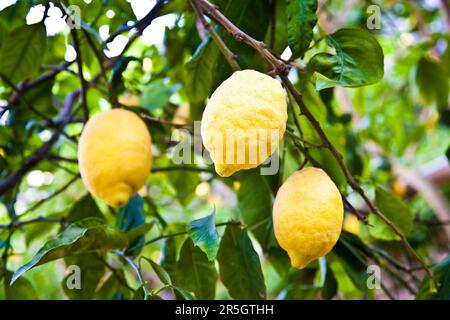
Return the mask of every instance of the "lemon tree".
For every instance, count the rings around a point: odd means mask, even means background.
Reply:
[[[0,299],[144,299],[148,300],[241,299],[449,299],[450,187],[448,172],[450,136],[449,123],[449,10],[444,1],[393,1],[239,0],[163,0],[149,1],[21,0],[0,2]]]

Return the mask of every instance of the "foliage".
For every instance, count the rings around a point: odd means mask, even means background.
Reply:
[[[241,33],[225,28],[221,19],[212,19],[205,0],[158,0],[147,8],[137,7],[139,1],[19,0],[6,7],[0,2],[0,299],[331,299],[336,298],[361,299],[394,298],[449,299],[449,242],[448,215],[450,187],[447,175],[450,142],[449,79],[450,64],[449,23],[438,1],[375,1],[381,9],[380,29],[368,29],[368,2],[296,0],[223,0],[211,1]],[[202,156],[194,121],[200,119],[209,95],[233,72],[226,58],[235,59],[240,67],[278,76],[289,93],[290,104],[287,131],[278,151],[280,168],[275,175],[261,175],[259,169],[240,172],[227,179],[216,176],[213,165]],[[152,136],[154,163],[144,188],[118,211],[88,194],[79,177],[76,147],[86,118],[113,107],[126,108],[142,116]],[[322,167],[336,183],[346,201],[344,231],[332,252],[299,271],[291,267],[287,255],[274,239],[271,216],[274,197],[280,186],[295,170],[306,165]],[[80,28],[70,29],[64,21],[69,4],[81,8]],[[188,143],[194,165],[176,163],[176,143]],[[69,267],[75,265],[81,268],[81,290],[71,290],[67,285]],[[368,267],[375,265],[381,269],[381,286],[368,287],[371,277]],[[204,26],[191,6],[191,1],[209,18]],[[435,272],[432,280],[411,250]],[[223,45],[235,55],[225,58]],[[251,47],[248,36],[255,38]],[[224,42],[218,43],[214,33]]]

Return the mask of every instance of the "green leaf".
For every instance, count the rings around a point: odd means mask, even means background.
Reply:
[[[116,229],[105,224],[102,220],[95,218],[87,218],[72,224],[58,236],[54,239],[47,242],[35,255],[29,262],[18,269],[14,274],[12,278],[12,283],[23,274],[27,271],[39,265],[61,258],[73,255],[97,251],[104,251],[128,247],[128,240],[125,235]]]
[[[126,235],[130,243],[133,243],[137,241],[149,231],[151,230],[155,223],[153,220],[152,222],[146,223],[143,224],[131,230],[126,232]]]
[[[167,173],[168,179],[169,177],[170,182],[176,191],[177,193],[177,198],[182,205],[185,206],[189,205],[189,204],[195,196],[195,190],[197,186],[200,182],[200,175],[196,172],[173,171]]]
[[[228,225],[222,238],[218,255],[219,268],[222,282],[228,290],[231,297],[235,299],[243,299],[258,300],[266,298],[266,288],[260,262],[259,257],[254,248],[246,230],[236,226]]]
[[[124,57],[120,57],[113,67],[110,79],[111,86],[114,91],[119,93],[123,91],[124,89],[123,73],[127,68],[130,62],[135,61],[139,61],[139,59],[135,57],[131,56],[126,56]]]
[[[321,293],[322,298],[326,300],[330,300],[335,296],[336,296],[338,289],[338,284],[334,274],[329,264],[327,262],[325,280]]]
[[[240,180],[241,184],[238,193],[238,205],[245,224],[250,228],[263,249],[268,249],[269,241],[271,234],[273,233],[270,219],[272,212],[272,192],[266,180],[259,173],[258,169],[243,172]]]
[[[161,253],[160,264],[168,273],[172,275],[176,273],[177,263],[177,245],[174,237],[172,237],[164,240],[161,250]]]
[[[397,196],[379,187],[376,187],[375,204],[386,217],[406,236],[412,231],[413,226],[414,214],[408,206]],[[379,218],[372,213],[369,217],[369,222],[375,227],[369,227],[369,233],[375,238],[388,241],[393,240],[400,240],[399,238],[389,226]]]
[[[5,278],[4,287],[5,285],[5,296],[6,300],[37,300],[38,296],[36,291],[30,281],[24,277],[20,278],[13,284],[10,285],[10,281],[12,274],[9,272],[7,272]]]
[[[171,96],[173,92],[176,88],[175,86],[170,87],[161,80],[156,80],[147,85],[143,90],[141,97],[141,103],[142,107],[151,112],[160,112],[163,107],[168,103]]]
[[[185,89],[189,100],[194,103],[203,102],[211,94],[214,62],[218,53],[218,50],[214,43],[208,38],[202,42],[190,60],[186,64],[184,70],[185,70],[184,77]]]
[[[190,237],[194,243],[194,245],[199,247],[202,251],[206,253],[210,261],[214,260],[218,250],[219,246],[219,237],[215,227],[215,209],[212,214],[203,218],[193,221],[187,225],[187,232]]]
[[[367,31],[360,29],[341,29],[326,38],[327,44],[336,49],[336,54],[320,53],[313,56],[308,65],[310,71],[319,73],[316,84],[317,90],[338,86],[349,87],[356,87],[374,84],[383,78],[384,70],[384,55],[381,47],[375,38]]]
[[[117,226],[122,232],[126,232],[139,227],[143,226],[145,223],[144,202],[140,195],[137,194],[131,197],[126,205],[120,209],[117,218]],[[127,254],[133,256],[137,256],[139,253],[145,240],[145,235],[142,235],[137,238],[131,241],[129,249],[127,249]],[[139,231],[143,231],[140,228]]]
[[[47,42],[46,41],[45,27],[43,23],[38,23],[38,24],[23,26],[11,31],[2,42],[2,45],[0,49],[0,69],[1,75],[6,77],[10,81],[15,84],[29,77],[38,70],[42,63],[45,55]]]
[[[416,82],[420,92],[420,95],[425,105],[428,105],[434,102],[439,110],[446,110],[448,106],[449,90],[449,81],[447,72],[443,65],[432,61],[426,58],[422,58],[418,64],[416,74]]]
[[[93,298],[97,287],[105,272],[105,266],[98,254],[94,253],[87,253],[89,254],[84,254],[67,257],[64,259],[66,266],[77,265],[80,269],[80,275],[81,277],[80,282],[81,286],[80,289],[69,289],[67,282],[72,274],[69,274],[63,279],[62,284],[63,290],[68,297],[72,300],[89,300]]]
[[[367,281],[368,276],[367,269],[367,263],[365,259],[359,251],[351,242],[352,238],[348,237],[343,233],[335,247],[334,246],[333,252],[338,256],[339,260],[343,267],[345,271],[355,286],[360,290],[364,292],[368,292]]]
[[[288,25],[288,42],[292,52],[292,57],[295,59],[303,56],[309,47],[311,42],[313,39],[313,29],[317,22],[317,17],[316,13],[318,6],[317,0],[286,0],[287,4],[286,11],[287,9]]]
[[[425,277],[420,285],[418,293],[416,297],[417,300],[450,300],[450,254],[444,260],[432,267],[433,272],[437,283],[437,293],[430,292],[430,283],[428,275]]]
[[[195,246],[191,239],[189,238],[185,240],[180,252],[180,257],[177,263],[176,270],[173,276],[173,281],[176,286],[187,290],[188,291],[193,292],[198,299],[214,299],[217,279],[217,272],[213,261],[209,261],[205,253]]]

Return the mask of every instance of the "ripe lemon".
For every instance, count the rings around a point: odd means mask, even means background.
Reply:
[[[281,85],[278,81],[262,73],[252,70],[245,70],[236,72],[219,86],[212,95],[203,113],[201,128],[201,133],[204,146],[210,153],[211,157],[215,164],[216,171],[220,176],[227,177],[242,169],[249,169],[257,167],[273,154],[282,138],[285,131],[287,118],[287,107],[286,94]]]
[[[327,254],[333,247],[337,241],[341,232],[343,220],[343,205],[341,196],[337,187],[323,170],[310,167],[296,172],[288,178],[280,188],[276,196],[273,211],[273,222],[276,239],[282,248],[286,250],[294,267],[301,269],[314,260]]]
[[[129,111],[120,109],[113,110],[97,114],[89,120],[83,131],[79,142],[78,157],[80,171],[82,179],[87,189],[93,194],[113,207],[120,207],[126,204],[131,196],[137,192],[144,185],[152,164],[151,137],[144,122],[135,114]]]

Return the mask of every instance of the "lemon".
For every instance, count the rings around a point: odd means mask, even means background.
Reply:
[[[220,176],[227,177],[240,170],[254,168],[260,165],[275,152],[286,128],[287,114],[287,107],[286,94],[281,85],[278,81],[262,73],[252,70],[244,70],[236,72],[219,86],[212,95],[203,113],[201,127],[201,134],[205,148],[209,151],[217,172]]]
[[[296,172],[287,179],[277,192],[273,210],[273,222],[276,239],[282,248],[286,250],[294,267],[301,269],[314,260],[327,254],[336,243],[341,232],[343,221],[343,204],[339,190],[326,173],[321,169],[309,167]]]
[[[79,142],[78,159],[81,176],[86,188],[94,195],[113,207],[120,207],[126,204],[131,196],[137,192],[144,185],[152,164],[151,138],[145,123],[135,114],[129,111],[120,109],[113,110],[97,114],[88,121],[83,131]]]

